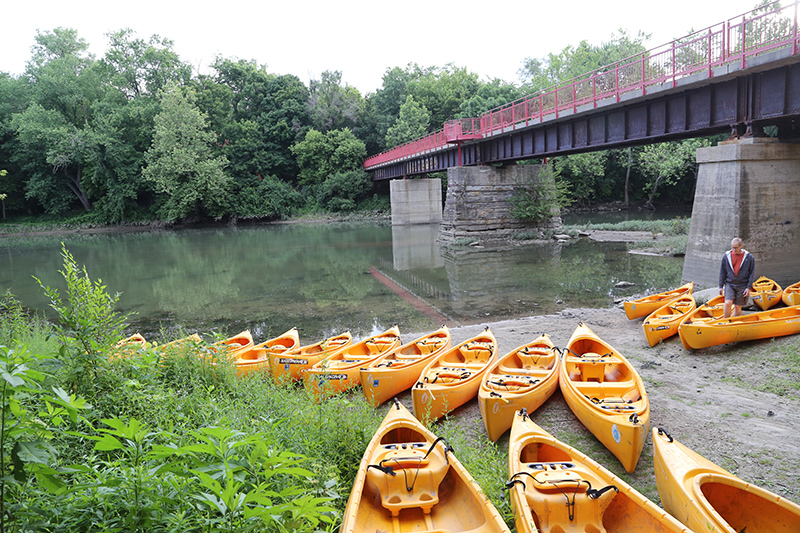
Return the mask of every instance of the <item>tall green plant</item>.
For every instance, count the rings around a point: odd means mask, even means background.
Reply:
[[[50,444],[56,432],[78,422],[80,411],[91,407],[86,401],[66,393],[63,389],[53,388],[51,392],[41,387],[46,375],[32,368],[38,361],[25,347],[0,347],[0,533],[7,531],[14,516],[14,507],[8,504],[17,502],[19,491],[31,478],[35,478],[42,489],[55,491],[62,488],[64,484],[55,465],[57,454],[56,448]]]
[[[111,347],[121,338],[128,316],[114,311],[119,298],[119,292],[112,296],[107,293],[101,279],[93,281],[89,276],[85,266],[79,268],[72,255],[62,242],[63,270],[59,271],[66,282],[66,302],[63,301],[58,289],[46,286],[37,278],[33,276],[50,301],[50,305],[59,314],[59,323],[55,325],[62,344],[60,350],[61,362],[66,370],[66,379],[70,391],[75,392],[81,385],[88,385],[87,380],[95,376],[98,368]]]
[[[558,171],[551,165],[542,165],[537,179],[533,182],[518,183],[512,196],[509,200],[511,216],[523,220],[535,223],[539,223],[559,214],[561,208],[568,206],[572,202],[569,185],[561,179]]]

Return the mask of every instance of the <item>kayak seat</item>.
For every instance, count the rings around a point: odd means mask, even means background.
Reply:
[[[443,451],[439,447],[435,447],[428,453],[429,444],[425,443],[383,445],[383,451],[376,456],[377,465],[370,465],[367,470],[367,478],[377,487],[381,497],[381,504],[396,517],[402,509],[419,508],[426,514],[430,514],[431,508],[439,502],[439,487],[449,470],[450,466]]]
[[[420,354],[426,355],[432,353],[438,349],[446,343],[445,339],[432,339],[415,343],[415,345]]]
[[[384,352],[390,347],[397,341],[397,337],[375,337],[377,338],[368,339],[365,343],[365,345],[371,354],[376,355]]]
[[[614,490],[594,490],[589,481],[583,478],[584,472],[573,464],[568,462],[556,463],[532,463],[527,473],[533,478],[531,482],[527,482],[525,491],[526,499],[531,508],[540,519],[539,531],[579,531],[605,533],[606,529],[602,526],[604,513],[618,492]]]
[[[484,363],[489,361],[494,351],[494,347],[492,343],[488,342],[482,342],[474,341],[463,346],[459,349],[466,362],[480,362]]]

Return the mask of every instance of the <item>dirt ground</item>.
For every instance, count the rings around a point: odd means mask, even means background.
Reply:
[[[565,347],[576,325],[582,322],[627,358],[642,376],[651,405],[651,427],[663,427],[676,439],[703,456],[744,479],[796,502],[800,501],[800,391],[788,385],[781,394],[757,390],[787,384],[787,353],[800,353],[800,340],[797,336],[721,346],[700,350],[686,351],[676,335],[651,349],[643,333],[642,319],[628,320],[621,305],[608,309],[570,309],[551,316],[535,316],[481,325],[459,327],[451,330],[454,345],[475,335],[488,325],[496,336],[501,355],[546,332],[558,347]],[[655,481],[650,436],[634,473],[627,474],[613,455],[604,448],[570,411],[559,391],[532,415],[534,420],[556,437],[579,449],[611,470],[652,500],[659,502]],[[451,413],[480,438],[486,438],[476,399]],[[507,432],[497,443],[502,447],[507,446]],[[411,399],[399,398],[405,403]]]

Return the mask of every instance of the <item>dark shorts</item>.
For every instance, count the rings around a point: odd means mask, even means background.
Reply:
[[[743,293],[747,288],[746,286],[738,287],[726,284],[724,290],[724,297],[726,301],[732,300],[734,305],[739,306],[745,305],[747,298]]]

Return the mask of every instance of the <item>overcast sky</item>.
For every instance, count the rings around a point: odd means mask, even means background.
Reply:
[[[586,0],[558,1],[529,0],[479,1],[401,0],[393,3],[376,0],[312,0],[184,2],[165,0],[135,0],[131,2],[40,0],[31,2],[8,0],[0,11],[4,23],[0,35],[0,71],[17,75],[24,71],[37,31],[45,32],[60,26],[76,29],[97,57],[104,55],[108,32],[130,27],[143,40],[154,34],[171,39],[181,59],[206,73],[215,56],[254,60],[276,74],[295,74],[306,84],[326,70],[342,72],[343,81],[365,94],[381,87],[383,75],[388,68],[416,63],[422,66],[443,66],[450,62],[477,74],[484,80],[496,78],[517,84],[518,71],[527,57],[542,58],[585,40],[595,45],[610,40],[612,33],[621,28],[653,35],[647,45],[649,49],[751,10],[758,0],[612,0],[608,1]]]

